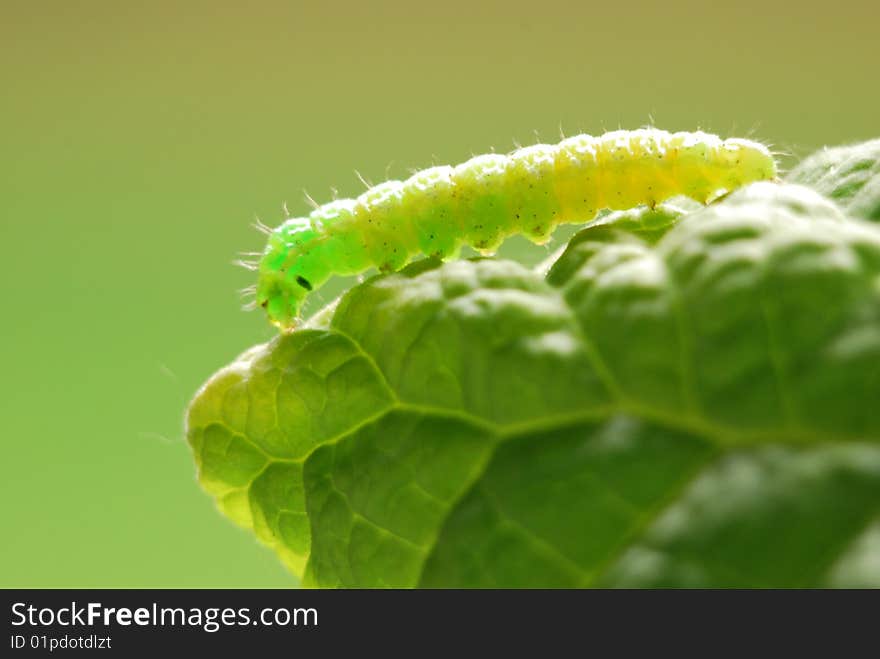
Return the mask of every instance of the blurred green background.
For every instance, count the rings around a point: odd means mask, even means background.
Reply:
[[[244,349],[273,335],[261,315],[241,313],[236,290],[252,282],[250,274],[229,264],[239,250],[261,250],[261,236],[250,227],[255,215],[275,225],[286,200],[292,212],[306,211],[302,190],[325,202],[333,185],[346,197],[362,191],[353,170],[376,182],[436,162],[458,162],[477,152],[512,149],[513,142],[556,141],[561,127],[569,134],[644,125],[754,136],[798,156],[820,146],[880,135],[878,4],[867,1],[785,3],[747,0],[735,3],[530,2],[354,3],[225,2],[3,2],[0,8],[0,145],[0,242],[2,246],[2,416],[0,586],[284,586],[294,584],[271,553],[219,515],[197,485],[181,427],[186,401],[210,374]]]

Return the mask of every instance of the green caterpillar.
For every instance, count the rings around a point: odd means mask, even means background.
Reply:
[[[397,270],[418,254],[447,258],[454,257],[464,243],[482,251],[492,251],[509,235],[522,234],[537,244],[547,241],[557,224],[589,222],[602,209],[625,209],[644,204],[652,206],[672,196],[685,195],[703,203],[750,182],[777,178],[775,159],[764,145],[744,139],[724,139],[701,132],[668,132],[656,129],[610,132],[601,136],[577,135],[554,145],[540,144],[519,149],[507,155],[491,154],[477,156],[457,166],[439,166],[420,171],[405,181],[388,181],[367,190],[356,199],[337,200],[316,208],[308,217],[291,218],[269,233],[268,243],[257,266],[256,303],[266,309],[271,322],[285,331],[294,328],[303,299],[333,275],[356,275],[374,266],[384,272]]]

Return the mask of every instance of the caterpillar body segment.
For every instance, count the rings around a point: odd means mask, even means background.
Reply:
[[[597,137],[579,134],[554,145],[537,145],[521,148],[507,155],[493,154],[479,155],[457,166],[439,166],[419,171],[405,181],[389,181],[372,187],[355,199],[336,200],[319,207],[306,217],[288,219],[271,233],[258,267],[257,303],[266,309],[271,321],[284,330],[294,327],[303,299],[333,275],[354,275],[376,266],[381,271],[395,271],[419,254],[451,259],[465,243],[481,251],[493,251],[506,237],[520,233],[536,243],[546,242],[558,224],[588,222],[604,209],[621,210],[645,204],[651,206],[681,194],[703,203],[748,183],[776,178],[776,164],[769,150],[760,143],[742,139],[726,139],[700,132],[669,133],[655,128],[630,131],[616,131]]]

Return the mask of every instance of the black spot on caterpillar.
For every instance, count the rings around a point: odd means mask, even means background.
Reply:
[[[372,187],[355,199],[336,200],[318,207],[307,217],[291,218],[272,231],[258,266],[257,304],[265,308],[271,321],[284,330],[293,328],[305,296],[333,275],[353,275],[375,267],[385,272],[399,269],[418,254],[446,258],[454,257],[464,244],[490,252],[511,234],[522,234],[537,244],[547,241],[558,224],[588,222],[602,209],[625,209],[644,204],[652,206],[672,196],[684,195],[704,203],[750,182],[776,179],[776,164],[769,150],[758,142],[736,138],[723,140],[714,135],[698,132],[671,133],[656,129],[616,131],[597,137],[578,135],[554,145],[541,144],[518,149],[508,155],[494,154],[479,155],[457,166],[436,166],[416,173],[405,181],[388,181]]]

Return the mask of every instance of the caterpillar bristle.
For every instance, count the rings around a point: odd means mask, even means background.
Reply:
[[[335,201],[339,199],[339,192],[337,188],[331,186],[330,189],[331,194],[331,198]]]
[[[232,262],[233,265],[241,267],[250,271],[258,271],[258,264],[255,262],[246,261],[241,259],[237,259]]]
[[[306,202],[310,206],[316,211],[320,206],[309,194],[304,188],[303,193]]]
[[[394,165],[394,161],[392,159],[387,165],[384,172],[386,181],[387,180],[391,180],[391,174],[390,176],[391,169]]]
[[[367,179],[357,170],[355,170],[355,174],[359,181],[368,189],[374,187],[372,183]]]
[[[256,300],[253,300],[241,305],[241,310],[246,312],[250,312],[256,310],[258,305],[257,306]]]
[[[267,226],[261,221],[259,217],[255,217],[255,222],[251,225],[260,232],[266,235],[272,234],[272,228]]]
[[[240,296],[244,297],[256,294],[256,285],[250,285],[238,290]]]
[[[281,205],[284,219],[291,217],[286,201],[283,201]]]
[[[775,158],[787,158],[794,157],[795,151],[792,147],[786,148],[774,148],[773,149],[774,145],[769,145],[771,155]]]

